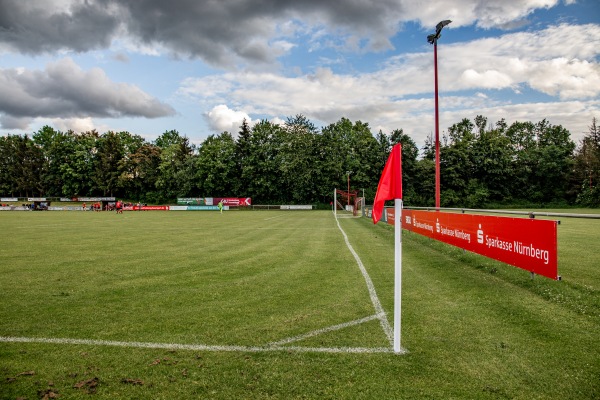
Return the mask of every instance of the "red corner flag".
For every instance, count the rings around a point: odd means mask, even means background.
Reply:
[[[372,215],[373,221],[375,225],[381,218],[386,200],[398,199],[402,199],[402,182],[401,159],[401,144],[394,145],[386,163],[379,182],[373,206]]]

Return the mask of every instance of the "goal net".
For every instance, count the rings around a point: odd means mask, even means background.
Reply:
[[[362,210],[364,203],[364,198],[358,196],[358,191],[356,190],[344,191],[346,190],[335,189],[334,194],[334,214],[339,215],[358,216]]]

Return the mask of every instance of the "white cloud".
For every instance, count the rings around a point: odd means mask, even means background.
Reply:
[[[452,26],[456,27],[474,24],[482,28],[503,28],[508,24],[523,20],[534,11],[541,8],[550,8],[556,5],[559,0],[520,0],[516,1],[462,0],[452,0],[423,2],[416,0],[401,1],[403,8],[403,20],[418,20],[424,27],[433,28],[438,21],[446,19],[452,20]]]
[[[230,109],[227,105],[221,104],[212,108],[206,115],[206,117],[210,125],[215,131],[220,132],[226,131],[235,136],[238,132],[244,118],[250,126],[252,124],[252,120],[247,113]]]
[[[473,69],[467,69],[462,74],[460,79],[462,82],[465,88],[493,89],[497,89],[509,87],[512,85],[512,80],[507,74],[494,70],[487,70],[480,72],[476,71]]]
[[[90,131],[96,129],[99,133],[103,133],[104,131],[109,129],[102,130],[102,128],[95,124],[92,118],[89,117],[85,118],[69,118],[65,119],[61,118],[53,118],[51,126],[55,127],[57,130],[64,131],[72,130],[74,132],[78,133]]]
[[[282,125],[285,125],[286,121],[278,117],[274,117],[269,120],[272,124],[284,126]]]
[[[534,67],[530,75],[529,83],[531,87],[544,93],[553,96],[557,95],[562,99],[567,99],[590,98],[597,97],[600,93],[600,65],[575,59],[569,60],[565,58],[557,58],[550,60],[541,62]]]
[[[592,98],[600,95],[600,65],[594,60],[600,53],[600,39],[590,39],[600,37],[600,25],[568,25],[564,24],[533,33],[528,32],[508,34],[501,37],[484,39],[444,46],[440,46],[440,80],[445,79],[445,90],[461,90],[473,88],[503,89],[509,87],[515,88],[519,85],[526,85],[539,92],[565,99]]]

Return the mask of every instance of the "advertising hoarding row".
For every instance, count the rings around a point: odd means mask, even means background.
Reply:
[[[116,201],[116,197],[79,197],[77,198],[72,198],[71,201],[80,202],[112,202]],[[63,201],[62,198],[61,201]]]
[[[218,206],[195,205],[183,206],[156,205],[146,206],[142,206],[135,205],[131,206],[127,206],[122,209],[125,211],[212,211],[219,210]],[[226,206],[222,208],[227,211],[230,207]]]
[[[251,198],[221,197],[212,197],[204,198],[199,197],[195,198],[177,198],[177,205],[186,205],[209,206],[217,206],[220,201],[225,206],[252,206]]]

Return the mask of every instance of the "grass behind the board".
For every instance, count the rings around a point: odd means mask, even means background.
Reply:
[[[86,345],[0,343],[0,398],[39,398],[53,393],[65,398],[113,398],[365,398],[461,398],[478,399],[517,398],[594,398],[600,396],[600,302],[600,257],[594,250],[600,234],[600,221],[563,219],[559,228],[559,283],[539,276],[532,280],[527,272],[406,232],[403,236],[403,289],[402,344],[410,353],[335,354],[308,352],[179,351]],[[97,213],[83,212],[15,213],[0,213],[0,230],[7,233],[0,248],[0,336],[81,339],[239,346],[259,346],[375,314],[362,276],[330,212],[236,212],[222,213],[187,212]],[[391,323],[393,307],[393,230],[382,224],[375,226],[367,219],[341,219],[342,226],[369,273]],[[377,320],[293,342],[294,346],[335,348],[348,347],[376,348],[390,346]]]

